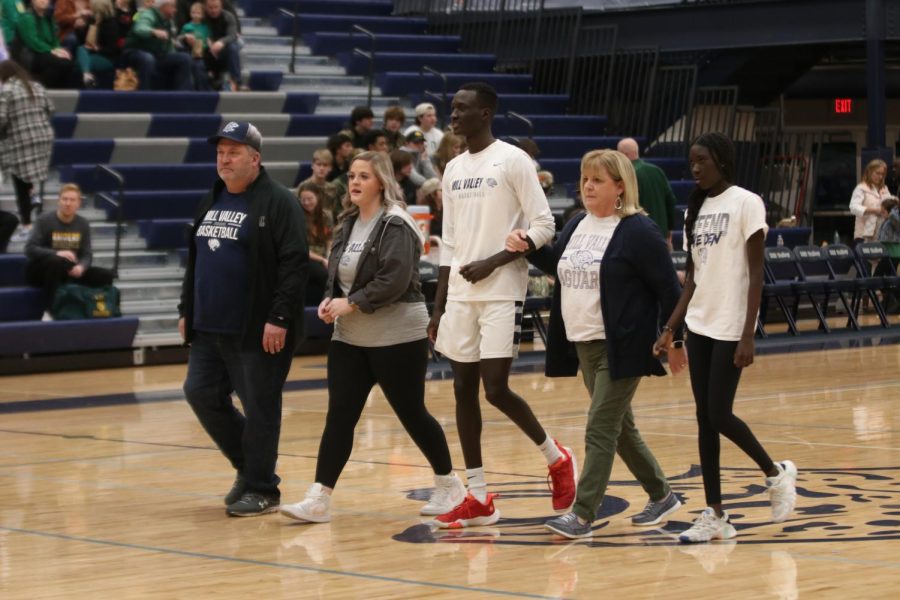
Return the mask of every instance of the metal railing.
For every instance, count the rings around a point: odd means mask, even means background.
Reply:
[[[512,111],[507,111],[505,114],[507,120],[511,118],[515,120],[523,123],[526,125],[528,132],[528,138],[533,140],[534,134],[534,126],[532,121],[526,117],[516,112]]]
[[[297,46],[299,34],[299,0],[295,0],[294,11],[289,11],[283,8],[278,9],[279,13],[292,19],[292,31],[291,54],[289,66],[289,71],[291,74],[295,74],[295,67],[297,51]]]
[[[95,167],[95,178],[103,175],[107,175],[116,181],[118,189],[117,200],[107,194],[102,192],[98,194],[98,197],[116,208],[116,226],[113,265],[112,271],[114,278],[118,278],[118,271],[120,259],[120,254],[122,230],[123,209],[125,200],[125,195],[124,191],[125,181],[123,176],[118,172],[106,165],[98,163]]]
[[[448,79],[446,75],[438,71],[427,65],[424,65],[419,72],[420,81],[422,82],[422,88],[426,97],[431,97],[439,100],[443,110],[441,111],[440,124],[442,130],[445,125],[445,119],[448,112]],[[430,75],[438,77],[442,83],[442,88],[440,96],[439,96],[429,90],[425,79],[426,75]]]
[[[361,33],[370,39],[370,47],[368,52],[365,51],[355,47],[352,54],[366,57],[369,61],[368,86],[367,95],[367,105],[370,109],[372,105],[373,89],[375,74],[375,62],[377,42],[377,37],[375,33],[355,23],[348,34],[352,37],[356,33]]]

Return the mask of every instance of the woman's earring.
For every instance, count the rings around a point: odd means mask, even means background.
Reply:
[[[616,199],[615,204],[614,206],[617,211],[622,209],[624,205],[623,200],[621,195],[618,195]]]

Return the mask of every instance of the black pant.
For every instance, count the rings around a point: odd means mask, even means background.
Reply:
[[[738,342],[717,340],[691,332],[687,339],[691,384],[695,400],[698,425],[698,439],[702,474],[707,505],[721,504],[720,459],[720,433],[729,439],[754,460],[763,472],[769,472],[773,466],[772,461],[746,424],[733,414],[733,404],[742,369],[735,367],[733,360]]]
[[[319,447],[315,481],[333,489],[351,454],[355,428],[372,387],[378,383],[402,425],[425,456],[436,474],[445,475],[452,471],[452,463],[444,432],[439,424],[427,410],[424,401],[425,379],[428,357],[427,339],[389,346],[372,348],[356,346],[333,340],[329,347],[327,372],[328,376],[329,404],[325,427]]]
[[[89,267],[85,269],[80,278],[73,278],[68,275],[68,271],[75,265],[71,261],[56,255],[52,255],[29,260],[26,265],[26,280],[31,286],[43,288],[50,300],[59,286],[68,283],[75,283],[90,287],[100,287],[111,285],[113,281],[113,274],[110,270],[99,267]]]
[[[32,208],[31,199],[34,189],[33,184],[22,179],[14,175],[11,176],[15,192],[18,210],[20,216],[20,220],[23,225],[31,225],[31,214]]]
[[[317,306],[322,302],[324,295],[328,276],[327,269],[318,261],[311,260],[308,264],[307,279],[305,294],[305,306]]]
[[[0,211],[0,253],[5,253],[7,250],[8,242],[15,231],[20,221],[11,213]]]
[[[281,479],[275,474],[281,425],[282,391],[291,363],[293,342],[289,333],[284,350],[274,355],[263,351],[261,339],[257,348],[247,351],[242,348],[240,336],[196,332],[190,348],[187,376],[183,388],[187,400],[203,427],[235,469],[244,477],[248,490],[281,497],[278,487]],[[230,397],[235,391],[243,408],[243,414],[236,409]]]
[[[59,57],[49,52],[35,53],[32,65],[32,71],[44,86],[51,89],[80,89],[84,87],[83,74],[74,58],[70,60]]]

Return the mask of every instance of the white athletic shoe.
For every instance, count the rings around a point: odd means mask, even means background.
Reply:
[[[282,504],[279,509],[282,515],[297,520],[318,523],[328,522],[331,520],[330,509],[330,504],[331,496],[325,492],[323,486],[318,483],[314,483],[307,491],[305,499],[299,503],[291,504]]]
[[[466,496],[466,488],[456,473],[451,473],[450,475],[444,476],[435,475],[435,488],[428,503],[420,510],[420,515],[437,516],[450,512],[453,508],[462,503]]]
[[[786,460],[775,464],[779,471],[778,476],[765,478],[770,499],[773,522],[778,523],[785,521],[794,509],[796,501],[796,480],[798,472],[795,465],[792,461]]]
[[[713,508],[707,507],[694,522],[690,528],[679,535],[679,541],[686,543],[697,543],[706,542],[716,539],[720,539],[724,540],[736,537],[736,529],[731,525],[727,511],[723,513],[723,517],[718,517]]]

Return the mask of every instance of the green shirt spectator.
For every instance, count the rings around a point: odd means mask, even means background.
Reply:
[[[36,53],[48,53],[59,47],[58,28],[51,13],[39,17],[33,10],[29,10],[19,16],[17,30],[23,44]]]
[[[164,16],[157,7],[143,9],[138,12],[134,20],[133,25],[126,39],[125,48],[142,50],[152,54],[158,58],[174,51],[174,26],[172,20]]]
[[[20,17],[27,11],[23,0],[0,0],[0,27],[2,27],[3,38],[8,46],[16,36],[17,32],[17,23]]]

